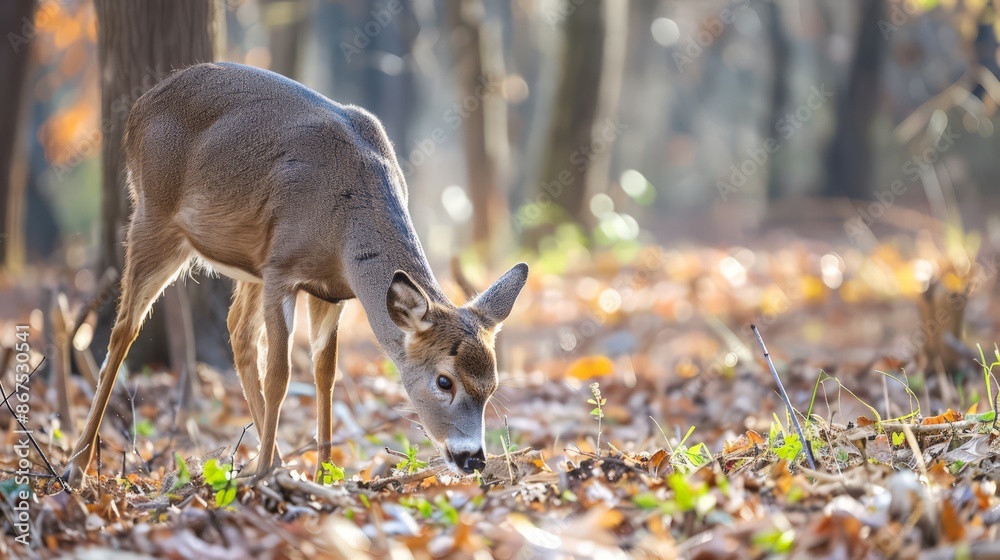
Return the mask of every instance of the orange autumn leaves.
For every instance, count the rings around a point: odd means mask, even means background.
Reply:
[[[571,363],[567,370],[567,375],[572,378],[583,381],[596,377],[601,377],[613,373],[615,369],[614,362],[606,356],[600,355],[593,355],[580,358]]]
[[[923,426],[953,423],[961,421],[963,417],[962,413],[953,410],[949,408],[944,413],[934,416],[923,418],[919,424]],[[856,426],[861,427],[871,426],[878,424],[874,420],[860,415],[856,420]],[[975,414],[975,407],[970,408],[969,414]]]

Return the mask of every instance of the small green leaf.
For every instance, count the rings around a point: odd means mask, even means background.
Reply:
[[[996,416],[996,411],[989,411],[984,413],[976,415],[972,415],[974,420],[980,422],[991,422],[995,420]]]
[[[321,466],[323,470],[321,481],[322,485],[330,485],[337,481],[341,480],[345,478],[345,470],[331,462],[323,462]]]
[[[892,435],[892,442],[894,446],[898,447],[902,445],[905,440],[905,434],[902,432],[893,432]]]
[[[752,539],[753,543],[764,548],[772,554],[785,554],[790,552],[794,543],[795,533],[793,529],[789,529],[784,531],[776,528],[754,535]]]
[[[696,504],[695,495],[690,485],[683,475],[675,473],[668,477],[668,483],[674,492],[674,499],[681,511],[690,511],[694,509]]]
[[[189,483],[190,481],[190,473],[185,461],[180,453],[175,452],[175,462],[177,466],[177,476],[175,479],[170,491],[175,490]]]
[[[230,486],[230,487],[220,490],[216,493],[216,506],[220,508],[225,507],[232,503],[236,496],[236,490],[235,486]]]
[[[635,495],[632,499],[633,503],[638,507],[645,510],[651,510],[657,508],[660,504],[660,502],[652,492],[646,492]]]
[[[416,505],[416,508],[419,512],[424,518],[430,518],[433,514],[433,508],[432,504],[425,499],[420,499]]]
[[[457,511],[453,505],[448,500],[447,496],[443,494],[439,494],[435,499],[435,503],[442,515],[442,520],[449,525],[453,525],[457,524],[459,516]]]
[[[230,486],[232,466],[231,464],[220,465],[217,459],[210,459],[203,467],[203,477],[205,482],[215,490],[218,491]]]
[[[785,436],[783,445],[775,449],[775,452],[778,457],[790,462],[794,461],[802,450],[802,445],[797,434],[786,434]]]
[[[145,437],[151,437],[155,432],[155,428],[152,422],[148,419],[144,419],[135,425],[135,430],[136,434]]]
[[[417,457],[419,450],[419,446],[415,444],[410,444],[404,439],[401,440],[404,446],[404,450],[407,456],[407,458],[399,462],[396,467],[399,470],[407,472],[411,474],[416,472],[428,466],[427,462],[419,460]]]

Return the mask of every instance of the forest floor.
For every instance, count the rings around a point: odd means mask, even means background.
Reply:
[[[895,240],[866,248],[777,239],[757,247],[686,247],[586,254],[573,247],[557,247],[533,263],[530,281],[498,339],[502,387],[487,410],[489,465],[477,477],[459,478],[445,471],[418,427],[395,371],[376,348],[361,308],[350,304],[341,331],[340,375],[335,394],[334,458],[316,481],[315,400],[303,324],[296,336],[292,383],[278,434],[286,466],[260,484],[249,478],[258,441],[235,372],[199,367],[195,411],[178,413],[176,375],[157,367],[130,374],[115,391],[102,432],[101,458],[86,489],[62,493],[45,462],[58,471],[67,462],[76,432],[56,418],[56,389],[40,374],[18,390],[30,396],[24,418],[43,454],[25,447],[9,412],[0,411],[0,491],[4,496],[0,557],[55,557],[85,545],[96,559],[129,554],[178,558],[552,557],[882,557],[975,558],[999,555],[998,436],[995,414],[998,324],[996,261],[981,247],[972,258],[939,253],[931,244]],[[11,346],[18,323],[32,323],[32,366],[42,360],[39,313],[4,320],[2,343]],[[83,425],[93,387],[74,375],[70,402],[75,428]],[[790,416],[750,326],[758,325],[794,410]],[[29,482],[17,477],[20,453],[28,455]],[[807,454],[794,424],[800,425],[815,458]],[[2,290],[15,294],[19,284],[8,277]],[[2,384],[10,392],[14,379],[5,371]],[[457,286],[444,282],[456,299],[463,299]],[[30,521],[17,523],[25,507]]]

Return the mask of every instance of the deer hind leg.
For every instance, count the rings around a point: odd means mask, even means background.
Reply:
[[[137,212],[128,231],[124,271],[121,283],[121,297],[116,320],[111,333],[107,356],[100,372],[98,385],[85,428],[81,434],[73,453],[73,459],[68,472],[70,486],[77,487],[82,483],[93,456],[99,429],[121,365],[138,333],[144,319],[153,303],[186,266],[192,254],[181,232],[173,228],[170,224],[145,219],[141,212]]]
[[[261,451],[258,463],[258,477],[281,464],[275,460],[276,440],[276,433],[281,407],[286,396],[290,378],[290,364],[291,335],[294,329],[296,290],[282,284],[278,281],[270,281],[266,273],[263,291],[263,316],[267,342],[266,371],[263,380],[263,391],[265,407],[263,427],[259,432],[261,436]]]
[[[342,302],[330,303],[309,295],[308,304],[310,327],[310,338],[315,380],[317,391],[317,437],[318,452],[317,481],[321,476],[323,463],[331,461],[333,420],[332,411],[333,392],[336,379],[338,329],[344,306]]]
[[[227,323],[234,355],[234,362],[254,424],[259,436],[263,430],[265,414],[265,403],[261,385],[261,370],[258,364],[259,355],[266,354],[266,347],[262,342],[263,321],[262,306],[263,284],[237,280],[234,295],[234,300],[229,312]],[[275,448],[275,462],[281,463],[280,453]]]

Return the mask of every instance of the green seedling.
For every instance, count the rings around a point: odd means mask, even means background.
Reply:
[[[597,452],[600,456],[601,445],[600,443],[602,432],[602,421],[604,416],[603,407],[606,403],[606,399],[602,398],[599,382],[593,382],[589,387],[594,398],[588,399],[587,403],[594,405],[595,408],[591,409],[590,415],[596,417],[598,422],[597,445]]]
[[[236,496],[237,484],[234,478],[232,464],[220,464],[217,459],[211,459],[204,464],[202,473],[205,483],[211,487],[216,493],[216,506],[221,508],[227,506],[233,502]]]

